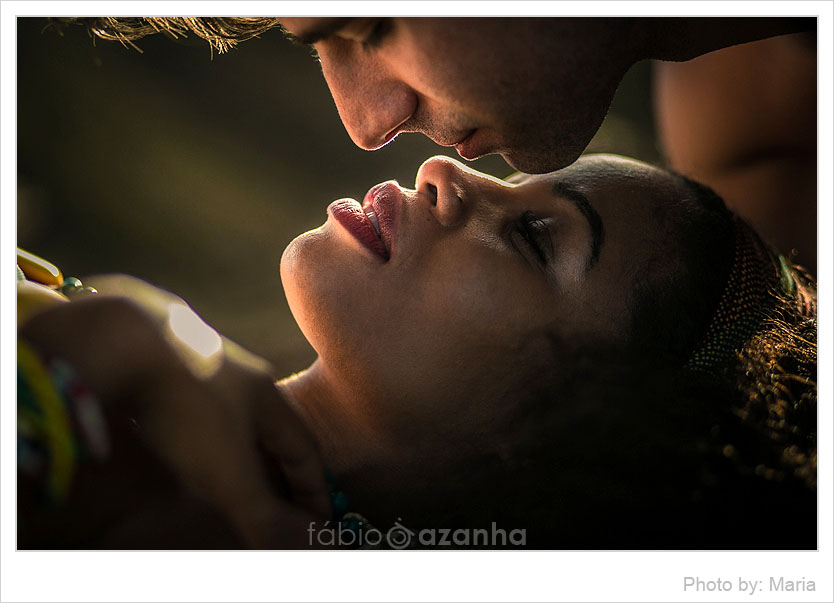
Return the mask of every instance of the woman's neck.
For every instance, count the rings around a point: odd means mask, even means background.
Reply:
[[[351,502],[351,510],[365,514],[376,526],[389,524],[404,513],[414,517],[412,506],[420,503],[414,494],[415,484],[424,483],[426,467],[431,466],[416,448],[399,444],[386,436],[387,430],[367,414],[373,410],[356,399],[362,397],[328,373],[323,363],[316,361],[310,368],[277,383],[278,387],[318,440],[325,464],[332,472],[340,489],[344,490]]]
[[[318,440],[325,463],[337,476],[351,473],[364,465],[377,463],[379,459],[390,455],[378,433],[374,432],[369,421],[363,416],[361,407],[350,403],[350,396],[345,386],[328,374],[324,364],[317,360],[308,369],[279,381],[277,386]]]

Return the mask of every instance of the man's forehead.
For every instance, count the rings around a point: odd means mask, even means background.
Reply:
[[[304,44],[313,44],[334,34],[344,27],[354,17],[281,17],[280,23],[287,34],[295,41]]]

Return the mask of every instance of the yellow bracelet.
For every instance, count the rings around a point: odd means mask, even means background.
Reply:
[[[32,424],[33,414],[26,411],[21,417],[26,425],[28,417],[29,429],[39,429],[49,451],[48,474],[46,483],[47,493],[54,502],[62,502],[67,498],[74,473],[77,454],[74,442],[71,420],[59,393],[50,375],[33,349],[24,342],[18,341],[17,350],[17,364],[19,373],[31,390],[42,413],[42,421]]]

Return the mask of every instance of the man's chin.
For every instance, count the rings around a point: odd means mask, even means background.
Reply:
[[[525,150],[511,150],[500,152],[503,159],[512,167],[521,172],[531,174],[540,174],[549,173],[566,167],[574,162],[581,156],[581,152],[575,153],[555,149],[547,150]]]
[[[550,172],[559,168],[551,168],[552,162],[546,160],[542,157],[531,157],[524,153],[520,153],[511,151],[501,153],[502,158],[513,168],[523,173],[532,174],[541,174]]]

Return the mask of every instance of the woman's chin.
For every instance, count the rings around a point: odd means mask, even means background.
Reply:
[[[316,229],[305,232],[295,237],[283,251],[280,262],[280,274],[283,285],[286,291],[293,286],[295,280],[303,276],[305,267],[316,255],[316,247],[322,243],[321,239],[324,235],[324,225]]]
[[[306,338],[316,350],[316,332],[321,329],[317,326],[316,314],[327,314],[321,310],[327,299],[337,293],[331,289],[336,285],[330,275],[332,258],[328,258],[328,236],[323,227],[302,234],[292,240],[283,252],[280,263],[280,275],[285,295],[291,312]]]

